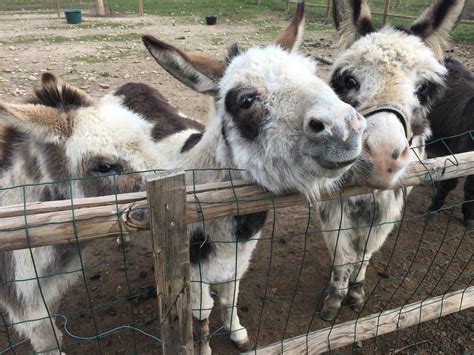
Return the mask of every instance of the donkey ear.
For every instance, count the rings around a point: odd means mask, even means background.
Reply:
[[[333,0],[333,9],[332,9],[334,24],[338,31],[339,39],[339,46],[344,49],[349,47],[358,39],[370,33],[376,31],[371,20],[371,12],[366,0],[346,0],[344,5],[344,0]]]
[[[285,30],[275,39],[275,43],[284,49],[289,51],[293,51],[298,49],[301,45],[303,41],[304,31],[305,18],[304,1],[298,1],[297,7],[295,13],[291,22]]]
[[[62,110],[57,109],[43,105],[35,104],[9,104],[0,101],[0,122],[13,127],[27,134],[31,134],[40,140],[48,142],[58,142],[64,140],[72,134],[72,121],[67,113]]]
[[[177,79],[189,87],[199,92],[214,94],[217,92],[217,83],[224,73],[225,65],[223,61],[218,60],[194,54],[184,52],[176,48],[149,35],[144,35],[142,38],[144,44],[150,53],[161,66],[169,73]]]
[[[412,33],[421,37],[433,50],[438,57],[438,58],[442,59],[443,55],[443,47],[448,39],[450,33],[463,10],[465,2],[464,0],[437,0],[418,18],[410,28]]]

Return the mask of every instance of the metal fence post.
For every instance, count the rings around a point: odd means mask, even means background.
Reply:
[[[173,170],[173,171],[161,173],[147,179],[147,195],[150,217],[150,227],[153,243],[153,249],[160,321],[162,350],[164,355],[193,354],[192,315],[190,288],[190,279],[189,240],[187,234],[186,209],[186,197],[185,174],[183,170]]]

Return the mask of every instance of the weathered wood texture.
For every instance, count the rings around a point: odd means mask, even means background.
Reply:
[[[72,217],[70,201],[57,201],[4,207],[0,208],[0,250],[27,249],[28,245],[25,235],[25,213],[30,240],[30,245],[34,247],[47,245],[62,244],[78,240],[83,241],[118,235],[121,231],[126,234],[149,229],[146,196],[145,192],[120,195],[74,200],[74,221]],[[189,223],[236,215],[307,204],[307,200],[299,194],[290,194],[275,196],[257,186],[243,182],[232,182],[197,185],[195,191],[189,186],[187,190],[187,222]],[[407,169],[405,174],[393,188],[412,186],[422,184],[431,184],[436,181],[474,174],[474,151],[451,156],[432,159],[421,162],[414,162]],[[346,188],[338,194],[323,194],[319,200],[324,200],[370,193],[370,187],[355,186]],[[74,232],[73,221],[76,225],[76,235]]]
[[[441,296],[432,298],[387,311],[337,325],[292,338],[246,353],[264,355],[288,353],[286,354],[315,354],[336,349],[360,341],[372,338],[421,323],[474,307],[474,286]]]
[[[160,319],[161,339],[163,354],[193,354],[191,294],[190,290],[190,279],[189,240],[187,236],[186,211],[186,191],[184,170],[161,173],[154,177],[147,180],[147,188],[150,222],[150,227],[153,243],[153,250]]]
[[[388,13],[390,5],[390,0],[384,0],[384,4],[383,17],[383,24],[385,25],[387,21]]]

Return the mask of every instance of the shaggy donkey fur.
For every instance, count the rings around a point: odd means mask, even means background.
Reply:
[[[466,67],[455,59],[448,59],[444,61],[449,73],[446,78],[446,90],[444,95],[428,114],[428,119],[431,125],[432,135],[426,147],[429,157],[436,157],[465,152],[474,150],[474,74]],[[474,228],[474,174],[466,178],[464,186],[464,203],[462,207],[464,223],[468,229]],[[438,211],[442,207],[447,196],[456,186],[459,179],[450,179],[438,183],[436,193],[430,211]],[[443,139],[444,143],[439,139],[452,136],[456,137]]]
[[[198,123],[178,114],[157,91],[143,84],[128,84],[96,101],[79,90],[61,82],[51,74],[43,74],[41,87],[30,102],[25,104],[9,104],[0,102],[1,139],[0,186],[4,187],[57,180],[57,184],[26,187],[24,197],[22,187],[0,190],[1,205],[41,200],[56,200],[136,191],[143,188],[145,176],[120,173],[153,169],[184,168],[228,168],[247,169],[242,177],[276,193],[288,190],[298,190],[313,199],[322,189],[331,187],[360,154],[365,121],[353,108],[339,100],[333,91],[316,76],[315,65],[311,60],[289,51],[297,45],[303,16],[301,5],[296,18],[274,46],[251,49],[244,54],[234,50],[225,63],[182,52],[150,37],[143,39],[154,56],[178,77],[201,91],[216,93],[215,111],[206,130]],[[29,339],[35,351],[58,353],[62,343],[62,334],[49,317],[57,308],[62,295],[73,282],[82,277],[80,258],[84,246],[66,245],[45,247],[0,253],[0,305],[7,318],[21,335]],[[192,291],[194,314],[203,332],[208,331],[207,322],[213,301],[209,294],[209,284],[232,282],[219,286],[219,301],[223,306],[224,327],[231,332],[231,339],[244,348],[248,341],[247,330],[240,325],[236,308],[238,281],[246,270],[265,218],[264,212],[189,226],[193,280],[202,282],[203,294],[197,281]],[[197,183],[221,181],[228,178],[228,174],[216,169],[206,174],[199,175]],[[70,177],[96,176],[98,180],[80,179],[64,182]],[[204,339],[200,350],[209,351],[208,343]],[[232,244],[218,241],[238,241]]]
[[[408,30],[386,26],[376,32],[370,18],[370,10],[365,0],[348,0],[348,7],[342,23],[335,17],[336,27],[339,31],[340,43],[343,50],[336,59],[332,69],[330,83],[340,97],[366,116],[368,126],[364,134],[364,149],[360,157],[345,178],[358,183],[368,183],[373,186],[390,187],[401,175],[410,161],[425,158],[424,144],[431,131],[426,116],[430,108],[442,95],[446,69],[438,59],[441,47],[463,8],[464,0],[437,0]],[[364,303],[363,283],[367,266],[373,253],[379,250],[400,217],[406,197],[411,188],[394,190],[373,190],[373,194],[347,198],[337,201],[321,203],[319,210],[327,246],[334,259],[329,292],[320,315],[324,320],[331,320],[336,317],[344,299],[348,293],[348,302],[354,311],[360,311]]]
[[[336,176],[347,170],[357,156],[364,122],[349,105],[342,104],[330,88],[316,77],[314,63],[310,60],[290,51],[295,47],[297,40],[282,40],[280,47],[254,48],[241,54],[236,47],[231,48],[228,59],[222,62],[185,53],[150,36],[144,36],[144,43],[159,64],[176,78],[197,91],[215,95],[214,114],[204,134],[200,136],[194,131],[168,137],[162,151],[167,156],[177,157],[167,163],[169,168],[176,166],[193,167],[201,166],[245,169],[240,178],[257,183],[274,192],[298,190],[311,199],[317,196],[320,189],[328,187]],[[208,319],[214,302],[210,295],[210,287],[219,291],[219,300],[224,311],[223,317],[225,330],[231,331],[231,338],[241,349],[248,346],[247,330],[239,323],[236,306],[240,280],[247,269],[266,217],[265,212],[202,223],[194,223],[189,228],[194,247],[191,253],[191,273],[192,285],[193,316],[200,331],[200,351],[209,352],[208,339],[209,334]],[[227,170],[204,178],[201,182],[221,181],[229,179]],[[170,148],[183,146],[186,141],[191,148],[177,155]],[[228,241],[238,241],[237,256],[235,244]],[[295,38],[302,37],[297,29]]]

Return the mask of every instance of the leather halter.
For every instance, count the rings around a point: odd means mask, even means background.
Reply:
[[[400,105],[392,103],[379,103],[379,104],[362,108],[357,111],[363,115],[366,119],[373,115],[377,113],[383,112],[387,112],[395,114],[402,124],[404,128],[405,133],[407,140],[411,143],[413,136],[410,123],[407,115],[404,109]]]

